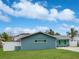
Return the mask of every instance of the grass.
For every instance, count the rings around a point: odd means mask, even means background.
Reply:
[[[66,50],[54,49],[40,50],[26,51],[19,51],[7,52],[3,52],[1,48],[0,50],[0,59],[79,59],[79,53],[75,52],[67,51]]]

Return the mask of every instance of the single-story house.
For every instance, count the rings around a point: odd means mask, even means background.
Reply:
[[[58,35],[55,35],[53,36],[42,32],[38,32],[33,34],[29,34],[29,35],[21,35],[21,36],[17,36],[14,38],[15,40],[14,42],[5,42],[3,43],[3,49],[4,49],[4,51],[14,51],[14,50],[38,50],[38,49],[49,49],[49,48],[56,48],[56,47],[66,47],[71,45],[74,44],[73,46],[76,46],[77,44],[76,40],[73,42],[73,40],[70,39],[68,36],[61,36],[59,35],[59,36]],[[72,42],[72,43],[71,42]],[[76,42],[76,43],[75,42]],[[74,44],[75,43],[75,44]]]

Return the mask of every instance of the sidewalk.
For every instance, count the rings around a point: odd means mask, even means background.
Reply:
[[[79,47],[57,47],[57,49],[61,49],[68,50],[72,51],[79,52]]]

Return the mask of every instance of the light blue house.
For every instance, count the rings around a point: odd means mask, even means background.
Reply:
[[[16,46],[16,50],[32,50],[45,49],[53,48],[60,47],[64,47],[62,46],[66,47],[64,46],[69,46],[69,38],[67,38],[67,37],[63,39],[62,37],[58,36],[53,36],[40,32],[36,33],[29,35],[23,36],[17,41],[21,42],[21,46]]]

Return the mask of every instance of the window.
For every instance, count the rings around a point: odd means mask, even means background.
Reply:
[[[46,42],[46,40],[43,41]]]
[[[61,44],[61,41],[59,39],[59,44]]]
[[[37,40],[34,41],[37,42]]]
[[[64,40],[64,44],[66,44],[66,40]]]
[[[46,40],[35,40],[36,43],[46,43]]]

